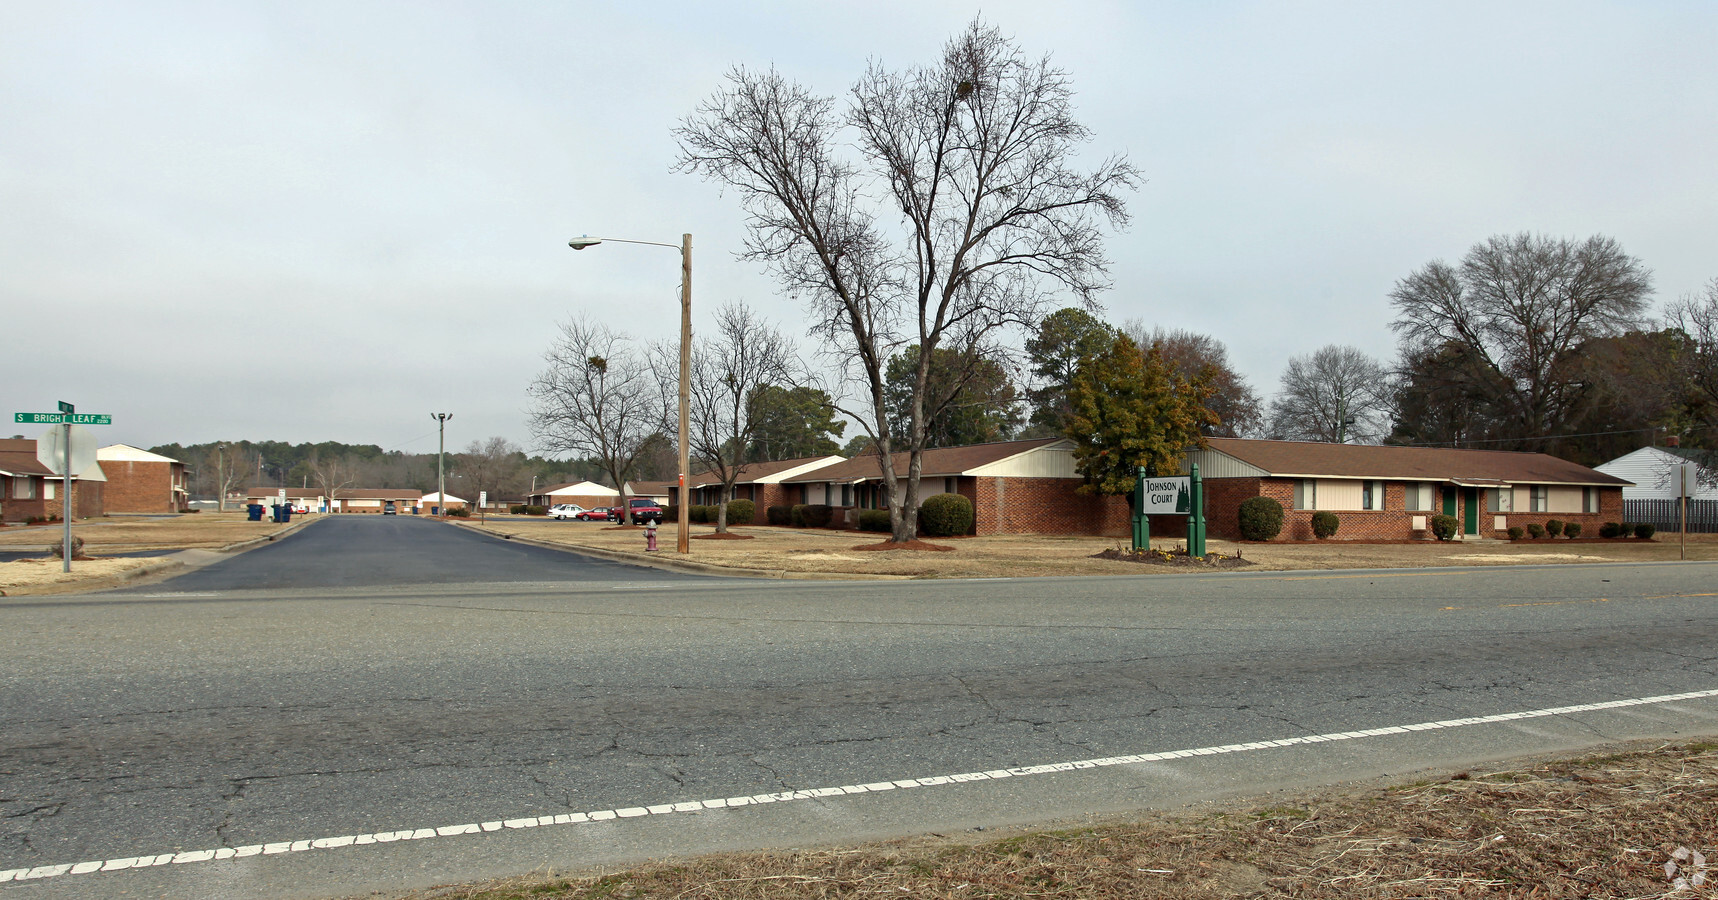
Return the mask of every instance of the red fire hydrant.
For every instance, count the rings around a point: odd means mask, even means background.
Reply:
[[[657,534],[658,522],[653,519],[646,521],[645,527],[646,547],[647,552],[658,550],[657,541]]]

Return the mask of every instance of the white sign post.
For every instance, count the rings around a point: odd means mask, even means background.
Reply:
[[[479,507],[480,511],[480,521],[486,521],[487,491],[480,491]]]
[[[1679,559],[1685,560],[1686,519],[1689,501],[1697,492],[1699,467],[1691,462],[1673,466],[1676,484],[1679,509]]]
[[[82,424],[111,424],[111,416],[103,414],[76,414],[74,404],[59,401],[59,413],[17,413],[14,420],[19,423],[57,424],[59,429],[51,429],[38,440],[38,460],[52,472],[61,477],[61,502],[64,525],[62,548],[63,572],[69,573],[72,553],[72,521],[75,511],[72,506],[72,479],[96,464],[96,445],[93,435],[81,428]]]

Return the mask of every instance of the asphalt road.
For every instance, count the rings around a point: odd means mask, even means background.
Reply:
[[[1628,737],[1718,733],[1718,697],[1544,713],[1549,708],[1718,690],[1717,563],[879,583],[748,582],[681,576],[520,547],[428,522],[352,518],[320,523],[280,543],[139,592],[0,601],[0,871],[79,863],[80,872],[0,884],[6,896],[312,897],[736,847],[799,845],[1136,809],[1580,747]],[[164,865],[84,874],[95,862],[147,857]],[[1216,747],[1231,751],[1113,763],[1112,757]],[[1267,746],[1263,742],[1339,733],[1349,737]],[[242,858],[204,860],[222,848],[253,848]]]

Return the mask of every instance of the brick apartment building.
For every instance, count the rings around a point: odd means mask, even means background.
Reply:
[[[309,512],[376,514],[383,513],[390,502],[394,503],[397,514],[412,515],[428,498],[421,491],[405,489],[346,488],[340,490],[338,499],[330,500],[320,488],[288,488],[284,488],[289,504]],[[258,504],[269,507],[278,501],[282,488],[266,486],[250,487],[245,493],[243,504]],[[463,505],[464,501],[450,497],[450,506]]]
[[[11,523],[62,516],[64,503],[61,479],[37,459],[37,442],[32,439],[0,439],[0,521]],[[78,519],[103,516],[105,478],[99,464],[73,480],[73,509]]]
[[[1461,536],[1504,537],[1509,527],[1556,520],[1581,523],[1584,535],[1595,536],[1602,522],[1622,520],[1623,479],[1543,453],[1210,438],[1206,448],[1191,451],[1183,468],[1198,462],[1204,482],[1208,534],[1214,537],[1238,538],[1238,506],[1248,498],[1265,495],[1280,501],[1286,514],[1281,540],[1313,540],[1310,521],[1315,511],[1337,513],[1341,525],[1334,539],[1395,540],[1426,537],[1430,517],[1441,513],[1457,517]]]
[[[739,468],[732,493],[727,499],[743,499],[752,501],[756,506],[754,523],[765,523],[768,506],[792,505],[800,491],[785,484],[786,479],[847,460],[843,457],[831,455],[742,464]],[[722,502],[722,479],[716,472],[706,471],[688,478],[693,505],[715,505]]]
[[[125,444],[115,444],[97,450],[97,459],[107,480],[104,490],[104,506],[108,513],[179,513],[188,509],[189,497],[186,482],[186,466],[178,460]]]

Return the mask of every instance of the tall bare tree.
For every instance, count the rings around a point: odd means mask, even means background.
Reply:
[[[1473,385],[1497,390],[1501,396],[1475,398],[1507,410],[1506,422],[1518,449],[1541,449],[1578,413],[1590,384],[1582,377],[1576,356],[1583,342],[1613,336],[1640,325],[1651,286],[1651,273],[1610,238],[1597,235],[1581,242],[1524,234],[1493,237],[1472,247],[1456,267],[1437,259],[1398,282],[1390,295],[1399,317],[1391,324],[1399,336],[1403,359],[1423,358],[1426,351],[1457,345],[1461,358],[1494,376],[1469,380]]]
[[[664,400],[649,365],[627,336],[582,316],[562,325],[560,336],[545,353],[547,367],[534,379],[528,391],[532,399],[531,428],[542,451],[574,455],[597,461],[618,491],[623,523],[632,524],[626,488],[641,455],[660,439]]]
[[[1069,159],[1092,135],[1073,117],[1070,78],[1045,58],[1030,60],[1012,40],[977,20],[946,44],[940,61],[897,73],[874,62],[854,86],[846,109],[773,71],[732,70],[726,84],[679,127],[680,167],[735,190],[750,217],[746,258],[765,264],[788,294],[802,298],[846,383],[859,389],[858,406],[842,406],[875,438],[890,504],[892,541],[913,540],[926,426],[941,411],[929,388],[934,351],[946,347],[973,361],[996,358],[1001,330],[1034,325],[1056,296],[1068,293],[1085,303],[1108,283],[1102,227],[1126,224],[1122,194],[1136,186],[1137,172],[1123,157],[1106,158],[1089,171],[1075,170]],[[892,427],[885,397],[886,363],[911,343],[921,347],[904,434]],[[907,472],[898,472],[891,453],[907,451]]]
[[[1713,278],[1703,289],[1703,295],[1686,294],[1670,305],[1667,311],[1667,324],[1687,335],[1686,348],[1683,354],[1681,373],[1691,390],[1696,411],[1705,434],[1697,436],[1704,442],[1718,441],[1718,278]],[[1709,449],[1718,449],[1714,444],[1708,443]]]
[[[503,437],[495,436],[483,441],[473,441],[456,457],[462,483],[474,504],[482,493],[487,492],[491,500],[514,496],[523,486],[519,477],[526,461],[522,448]]]
[[[205,483],[217,496],[218,511],[225,512],[227,495],[231,490],[245,482],[258,465],[255,453],[236,443],[220,443],[207,450],[203,457],[200,474]]]
[[[321,493],[328,498],[330,512],[334,509],[343,491],[355,485],[357,480],[357,463],[350,455],[325,454],[314,450],[306,462]]]
[[[1389,432],[1389,415],[1394,395],[1388,371],[1377,361],[1355,347],[1328,345],[1310,355],[1291,357],[1281,380],[1280,390],[1271,405],[1270,437],[1278,439],[1344,443],[1348,442],[1377,443]]]
[[[692,351],[689,417],[690,452],[702,458],[723,483],[716,526],[717,533],[728,532],[727,505],[761,419],[754,402],[764,388],[791,386],[795,379],[796,365],[792,346],[783,333],[740,302],[730,303],[717,310],[714,336],[696,343]],[[678,384],[678,369],[667,364],[678,356],[666,350],[652,354],[652,360],[659,360],[657,377],[665,394]]]

